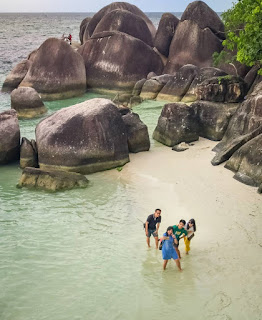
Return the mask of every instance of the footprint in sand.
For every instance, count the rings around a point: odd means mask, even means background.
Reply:
[[[231,298],[228,296],[223,292],[220,292],[218,293],[206,303],[206,307],[211,314],[215,314],[217,316],[218,313],[222,310],[227,307],[231,304]],[[221,320],[224,319],[228,319],[222,317]],[[218,319],[220,320],[220,318],[216,318]],[[223,316],[222,314],[221,316]]]

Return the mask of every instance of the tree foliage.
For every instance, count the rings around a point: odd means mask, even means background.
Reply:
[[[217,65],[221,61],[229,63],[234,59],[247,66],[260,65],[259,74],[262,74],[262,67],[261,69],[262,61],[262,0],[238,0],[238,2],[234,3],[232,8],[222,14],[222,19],[225,25],[226,38],[223,42],[223,46],[230,51],[236,54],[228,54],[226,50],[219,53],[214,54],[214,61]]]

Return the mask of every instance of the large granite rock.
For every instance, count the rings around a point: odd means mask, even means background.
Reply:
[[[178,102],[182,100],[184,96],[187,92],[192,82],[196,76],[198,74],[199,70],[196,66],[192,65],[186,65],[182,67],[181,67],[178,72],[176,72],[174,77],[167,82],[166,84],[159,93],[157,97],[157,100],[163,100],[173,102]]]
[[[181,101],[186,103],[195,101],[198,99],[197,92],[197,85],[208,79],[215,77],[220,77],[228,75],[223,71],[217,68],[211,67],[207,67],[205,68],[201,68],[195,77],[186,93],[183,97]]]
[[[41,96],[45,100],[49,99],[50,100],[66,98],[77,96],[83,94],[86,89],[86,76],[83,58],[78,53],[73,50],[69,44],[61,40],[53,38],[49,38],[38,49],[26,75],[20,85],[22,87],[33,87]]]
[[[86,33],[90,38],[92,36],[96,27],[103,17],[110,12],[114,10],[119,9],[126,10],[140,17],[146,22],[149,29],[153,37],[153,39],[156,33],[156,30],[151,20],[138,8],[134,5],[130,4],[126,2],[114,2],[104,7],[93,16],[86,29]]]
[[[225,57],[225,59],[218,63],[217,66],[220,69],[226,72],[227,74],[242,77],[244,80],[244,78],[251,68],[245,65],[240,63],[241,62],[236,61],[237,50],[231,51],[226,48],[223,48],[222,53]],[[232,61],[230,62],[225,62],[227,61]]]
[[[139,115],[135,113],[128,113],[122,117],[123,120],[126,126],[127,132],[128,143],[128,147],[130,152],[135,153],[143,151],[148,151],[150,148],[150,142],[149,138],[148,129],[146,125],[141,121]]]
[[[257,73],[260,68],[260,66],[258,65],[254,65],[249,71],[246,75],[244,79],[244,80],[247,85],[247,89],[249,90],[252,86],[257,76]]]
[[[38,157],[36,144],[34,140],[29,141],[27,138],[23,137],[22,140],[20,150],[20,167],[23,169],[27,167],[38,167]]]
[[[96,34],[83,45],[78,51],[84,57],[87,79],[87,86],[99,91],[129,91],[131,92],[136,82],[141,79],[146,77],[149,72],[152,71],[158,74],[162,72],[163,66],[161,59],[153,50],[153,49],[140,40],[124,33],[118,32],[103,32],[99,34]]]
[[[171,147],[178,144],[182,142],[191,142],[199,139],[198,129],[199,131],[197,119],[194,108],[190,107],[185,104],[177,103],[173,103],[171,104],[166,104],[163,108],[156,127],[153,134],[153,138],[161,143]]]
[[[20,130],[17,115],[15,110],[8,110],[0,113],[0,165],[9,163],[15,161],[19,159],[20,151]]]
[[[236,151],[243,145],[250,140],[254,138],[258,135],[262,133],[262,82],[256,86],[254,90],[240,106],[234,114],[231,119],[225,134],[222,140],[213,150],[217,153],[212,162],[213,165],[217,165],[229,159],[235,151]]]
[[[191,20],[186,20],[179,22],[174,36],[171,43],[170,47],[168,60],[164,70],[164,72],[169,74],[173,74],[177,71],[184,65],[188,64],[192,64],[200,68],[207,67],[211,67],[213,64],[213,56],[212,58],[214,52],[220,52],[222,49],[222,42],[209,28],[201,29],[197,23]]]
[[[139,96],[141,92],[142,88],[144,84],[147,80],[148,79],[144,78],[142,79],[137,81],[134,86],[132,93],[133,96]]]
[[[158,26],[157,32],[154,41],[154,45],[160,53],[167,57],[168,57],[169,53],[169,48],[175,32],[177,26],[179,22],[179,20],[177,17],[170,13],[164,13],[162,16]]]
[[[244,97],[246,93],[246,85],[242,78],[234,76],[228,75],[227,76],[215,77],[205,80],[201,84],[197,85],[197,93],[198,99],[207,101],[220,102],[230,102],[234,103],[243,101]]]
[[[75,188],[83,188],[87,187],[88,183],[88,179],[84,176],[82,174],[63,171],[57,170],[51,171],[53,170],[42,170],[34,168],[28,167],[23,170],[22,175],[17,186],[19,188],[25,187],[33,189],[37,189],[51,191],[60,191],[67,190]]]
[[[243,183],[254,186],[259,187],[262,182],[262,133],[256,137],[252,139],[245,144],[236,151],[226,163],[225,167],[235,172],[234,178]]]
[[[215,11],[212,10],[205,2],[201,1],[193,1],[193,2],[189,4],[183,13],[181,17],[181,21],[188,20],[192,20],[197,23],[200,28],[203,29],[208,28],[218,37],[225,40],[224,25],[223,23]]]
[[[137,15],[127,10],[118,9],[109,12],[103,17],[97,25],[93,33],[93,35],[100,33],[104,31],[117,31],[125,33],[130,35],[136,38],[141,40],[153,48],[153,42],[152,35],[144,19]]]
[[[41,99],[41,98],[35,89],[28,87],[19,87],[19,88],[12,91],[11,96],[11,108],[16,110],[19,118],[33,118],[41,115],[47,112],[47,109]]]
[[[86,174],[113,168],[123,165],[129,161],[127,138],[126,128],[117,106],[109,100],[96,98],[70,107],[64,108],[56,112],[39,123],[36,128],[36,139],[40,169],[58,169],[78,172]]]
[[[80,43],[83,44],[84,42],[84,34],[87,27],[92,18],[90,17],[85,17],[87,18],[83,19],[80,25],[80,29],[79,34]]]
[[[149,74],[147,77],[148,79],[144,84],[141,91],[140,96],[143,100],[155,99],[164,86],[166,86],[169,81],[174,81],[174,77],[173,75],[163,74],[164,75],[157,76],[155,75],[149,78]]]
[[[23,60],[23,61],[17,64],[11,71],[6,78],[4,82],[2,87],[2,91],[11,91],[19,86],[19,85],[26,75],[30,66],[31,62],[27,60]]]
[[[199,135],[205,138],[216,141],[220,141],[223,137],[227,128],[229,122],[232,116],[236,111],[239,105],[235,103],[219,103],[207,101],[198,101],[190,105],[194,108],[197,115],[199,126]]]
[[[163,88],[164,84],[153,78],[146,81],[143,86],[141,91],[140,96],[143,100],[152,100],[156,98],[160,90]]]

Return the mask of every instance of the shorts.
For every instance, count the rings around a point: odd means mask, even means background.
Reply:
[[[155,230],[149,229],[148,230],[148,236],[146,237],[150,238],[152,234],[153,236],[154,237],[158,237],[158,235],[156,231],[156,228]]]
[[[177,245],[174,241],[174,247],[177,248],[179,247],[179,241]]]

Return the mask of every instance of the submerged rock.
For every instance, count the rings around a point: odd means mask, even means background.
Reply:
[[[16,110],[19,118],[33,118],[41,115],[47,112],[47,109],[41,99],[41,98],[35,89],[28,87],[19,87],[19,88],[12,91],[11,96],[11,108]]]
[[[158,51],[165,56],[168,57],[169,53],[169,48],[173,37],[177,26],[179,22],[179,20],[177,17],[170,13],[164,13],[162,16],[158,26],[157,32],[154,40],[154,44]]]
[[[27,60],[23,60],[23,61],[17,64],[11,71],[6,78],[4,82],[2,87],[2,91],[11,91],[19,86],[19,85],[26,75],[30,66],[31,62]]]
[[[36,145],[35,140],[31,140],[31,143],[27,138],[23,137],[22,140],[20,150],[20,167],[23,169],[27,167],[38,167],[38,157]]]
[[[53,38],[49,38],[38,49],[26,75],[20,85],[22,87],[33,87],[41,96],[45,100],[63,99],[80,95],[84,93],[86,89],[86,76],[83,58],[76,51],[72,49],[70,45],[64,41]]]
[[[16,111],[14,110],[8,110],[0,113],[0,165],[10,163],[14,161],[19,160],[20,152],[20,131],[19,124]]]
[[[139,115],[135,113],[128,113],[122,117],[124,122],[126,126],[127,131],[128,147],[130,152],[135,153],[143,151],[148,151],[150,148],[150,142],[149,138],[148,129],[146,125],[141,121]]]
[[[50,191],[57,191],[68,190],[74,188],[79,188],[77,187],[83,188],[87,187],[88,183],[88,179],[84,176],[78,173],[74,173],[70,172],[55,170],[54,171],[50,170],[44,170],[28,167],[23,170],[22,175],[17,186],[20,188],[25,187],[29,188],[45,190]]]
[[[189,106],[185,104],[177,103],[170,104],[166,104],[163,108],[160,117],[159,117],[157,126],[154,131],[153,136],[154,139],[168,146],[173,146],[182,142],[190,142],[195,141],[199,139],[197,118],[194,109]]]
[[[130,105],[131,107],[136,106],[142,103],[143,101],[141,97],[139,96],[135,96],[131,97],[130,101]]]
[[[136,83],[133,89],[132,94],[134,96],[139,96],[141,92],[142,88],[144,84],[147,80],[148,79],[144,78],[140,80],[136,82]]]
[[[121,166],[129,161],[126,127],[116,105],[109,100],[96,98],[84,102],[70,107],[64,108],[56,112],[39,123],[36,128],[36,140],[38,151],[40,169],[48,170],[53,169],[58,169],[83,173],[91,173]]]
[[[87,78],[87,86],[96,90],[97,91],[121,91],[131,92],[136,82],[145,77],[151,70],[158,74],[162,72],[163,66],[161,59],[153,49],[140,40],[124,33],[120,32],[101,32],[103,33],[96,34],[83,45],[78,51],[82,56],[84,58]]]

